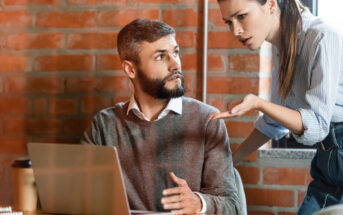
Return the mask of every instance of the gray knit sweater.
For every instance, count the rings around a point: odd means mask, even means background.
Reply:
[[[182,97],[182,115],[171,112],[161,119],[152,122],[141,120],[131,111],[126,115],[129,102],[117,104],[113,107],[103,110],[96,114],[91,125],[81,140],[82,144],[89,144],[113,146],[117,148],[121,165],[130,207],[135,210],[153,210],[164,211],[160,202],[163,189],[175,186],[168,176],[168,172],[173,171],[175,175],[186,180],[192,191],[201,193],[207,205],[207,213],[215,213],[235,215],[240,212],[234,177],[232,159],[227,132],[223,120],[209,120],[208,116],[212,113],[217,112],[215,108],[190,98]]]

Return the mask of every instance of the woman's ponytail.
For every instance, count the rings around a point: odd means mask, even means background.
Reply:
[[[284,101],[289,93],[293,83],[293,79],[295,70],[297,53],[298,43],[298,32],[302,27],[302,21],[300,11],[302,9],[304,9],[301,3],[297,0],[277,0],[281,11],[280,26],[280,48],[279,46],[280,54],[280,64],[278,82],[279,80],[279,87],[278,92],[281,97],[281,100]]]

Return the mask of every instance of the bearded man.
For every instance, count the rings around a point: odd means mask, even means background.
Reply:
[[[185,89],[179,54],[180,49],[175,39],[175,30],[167,24],[160,21],[141,18],[133,21],[127,25],[119,32],[117,44],[123,70],[134,86],[134,93],[129,101],[119,103],[96,114],[90,127],[84,133],[81,143],[98,145],[115,146],[118,152],[130,207],[131,210],[170,211],[176,214],[203,213],[238,214],[240,210],[234,176],[229,140],[224,122],[220,120],[210,120],[209,115],[219,111],[215,108],[191,98],[184,97]]]

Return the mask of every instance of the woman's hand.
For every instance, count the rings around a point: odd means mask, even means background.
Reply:
[[[260,106],[260,101],[262,100],[258,97],[252,94],[248,94],[241,100],[235,100],[230,103],[227,112],[217,113],[210,115],[209,119],[217,119],[234,117],[238,117],[243,115],[251,110],[258,110]]]

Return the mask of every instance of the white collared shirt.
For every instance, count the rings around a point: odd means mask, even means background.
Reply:
[[[158,116],[156,120],[153,121],[156,121],[164,117],[171,111],[172,111],[180,115],[182,114],[182,97],[177,97],[179,98],[171,98],[167,105],[161,112]],[[150,121],[150,119],[145,116],[143,112],[142,113],[134,97],[134,95],[132,95],[130,99],[127,111],[127,116],[131,110],[135,115],[141,119],[146,121]],[[200,197],[202,205],[202,209],[201,209],[200,213],[205,213],[206,211],[206,203],[204,199],[201,194],[202,193],[197,192],[193,192],[196,194]]]
[[[161,112],[158,116],[156,120],[153,121],[156,121],[162,118],[167,115],[170,111],[172,111],[180,115],[182,114],[182,97],[178,97],[178,98],[171,98],[167,105]],[[148,119],[140,109],[133,95],[132,95],[130,100],[127,112],[127,116],[131,110],[132,110],[134,114],[138,117],[143,120],[150,121],[150,119]]]

